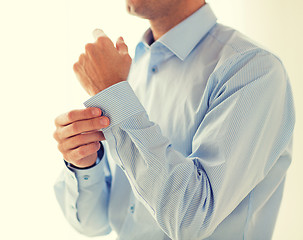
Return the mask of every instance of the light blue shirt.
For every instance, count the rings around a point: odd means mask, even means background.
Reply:
[[[146,31],[142,41],[138,44],[128,80],[112,86],[97,94],[85,103],[85,107],[99,107],[111,121],[110,126],[103,130],[106,140],[104,157],[94,168],[79,170],[66,167],[55,186],[56,196],[67,219],[79,232],[89,236],[103,235],[115,230],[120,240],[162,240],[166,239],[183,240],[212,239],[210,240],[271,239],[282,196],[286,172],[291,162],[292,150],[292,138],[295,119],[292,95],[288,77],[279,59],[269,52],[261,48],[235,30],[216,23],[216,18],[207,4],[151,45],[152,39],[151,30]]]

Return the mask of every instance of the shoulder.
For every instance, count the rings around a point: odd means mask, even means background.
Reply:
[[[238,77],[239,84],[247,84],[266,75],[271,76],[269,79],[275,79],[275,81],[288,79],[284,66],[281,61],[277,56],[260,45],[247,37],[238,31],[220,24],[218,24],[209,32],[208,39],[209,37],[210,46],[217,49],[216,57],[217,59],[217,63],[211,76],[216,79],[217,82],[224,82],[228,81],[237,75]]]

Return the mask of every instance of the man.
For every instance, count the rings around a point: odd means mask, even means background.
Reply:
[[[124,40],[120,37],[115,46],[101,30],[95,30],[96,42],[86,45],[85,51],[74,66],[74,70],[83,87],[93,97],[84,103],[87,109],[75,110],[59,116],[55,121],[57,128],[54,135],[67,165],[55,186],[56,196],[67,219],[79,232],[89,236],[105,235],[112,231],[116,232],[119,239],[172,239],[176,240],[203,239],[271,239],[283,191],[286,171],[291,161],[291,151],[294,122],[294,110],[291,90],[287,75],[279,59],[256,45],[236,31],[217,23],[215,17],[208,4],[200,0],[127,0],[128,12],[150,20],[150,27],[137,47],[132,64]]]

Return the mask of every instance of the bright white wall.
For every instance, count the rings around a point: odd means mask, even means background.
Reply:
[[[78,83],[72,72],[72,66],[84,48],[85,43],[92,41],[91,32],[95,27],[102,27],[111,38],[116,39],[119,35],[123,35],[132,53],[137,41],[148,24],[144,21],[127,15],[124,9],[124,0],[113,0],[109,1],[95,0],[84,1],[76,0],[12,0],[0,2],[0,69],[1,85],[0,89],[1,111],[0,125],[1,129],[1,147],[0,202],[1,224],[0,239],[59,239],[82,240],[87,239],[74,231],[66,222],[55,200],[52,186],[63,165],[52,136],[54,129],[53,120],[57,115],[74,108],[82,108],[82,103],[88,97]],[[303,196],[300,184],[303,180],[302,173],[302,151],[299,146],[303,139],[298,133],[302,133],[302,95],[299,91],[303,88],[301,78],[303,74],[302,60],[303,48],[299,46],[303,41],[302,23],[303,17],[299,14],[303,7],[303,3],[299,0],[282,1],[278,0],[253,0],[209,0],[220,21],[235,27],[273,51],[282,58],[289,73],[293,86],[297,109],[297,122],[294,149],[294,161],[289,171],[284,198],[274,238],[275,240],[290,239],[295,240],[303,239],[301,222]]]

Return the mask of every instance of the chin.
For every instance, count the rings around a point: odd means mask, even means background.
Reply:
[[[142,14],[139,14],[136,10],[133,5],[131,5],[127,4],[126,9],[128,13],[135,16],[143,18],[141,17],[144,17],[140,15]]]
[[[126,9],[129,14],[145,19],[151,19],[148,17],[152,14],[150,14],[150,9],[148,4],[145,3],[147,2],[140,0],[126,0]],[[147,0],[150,1],[152,0]]]

